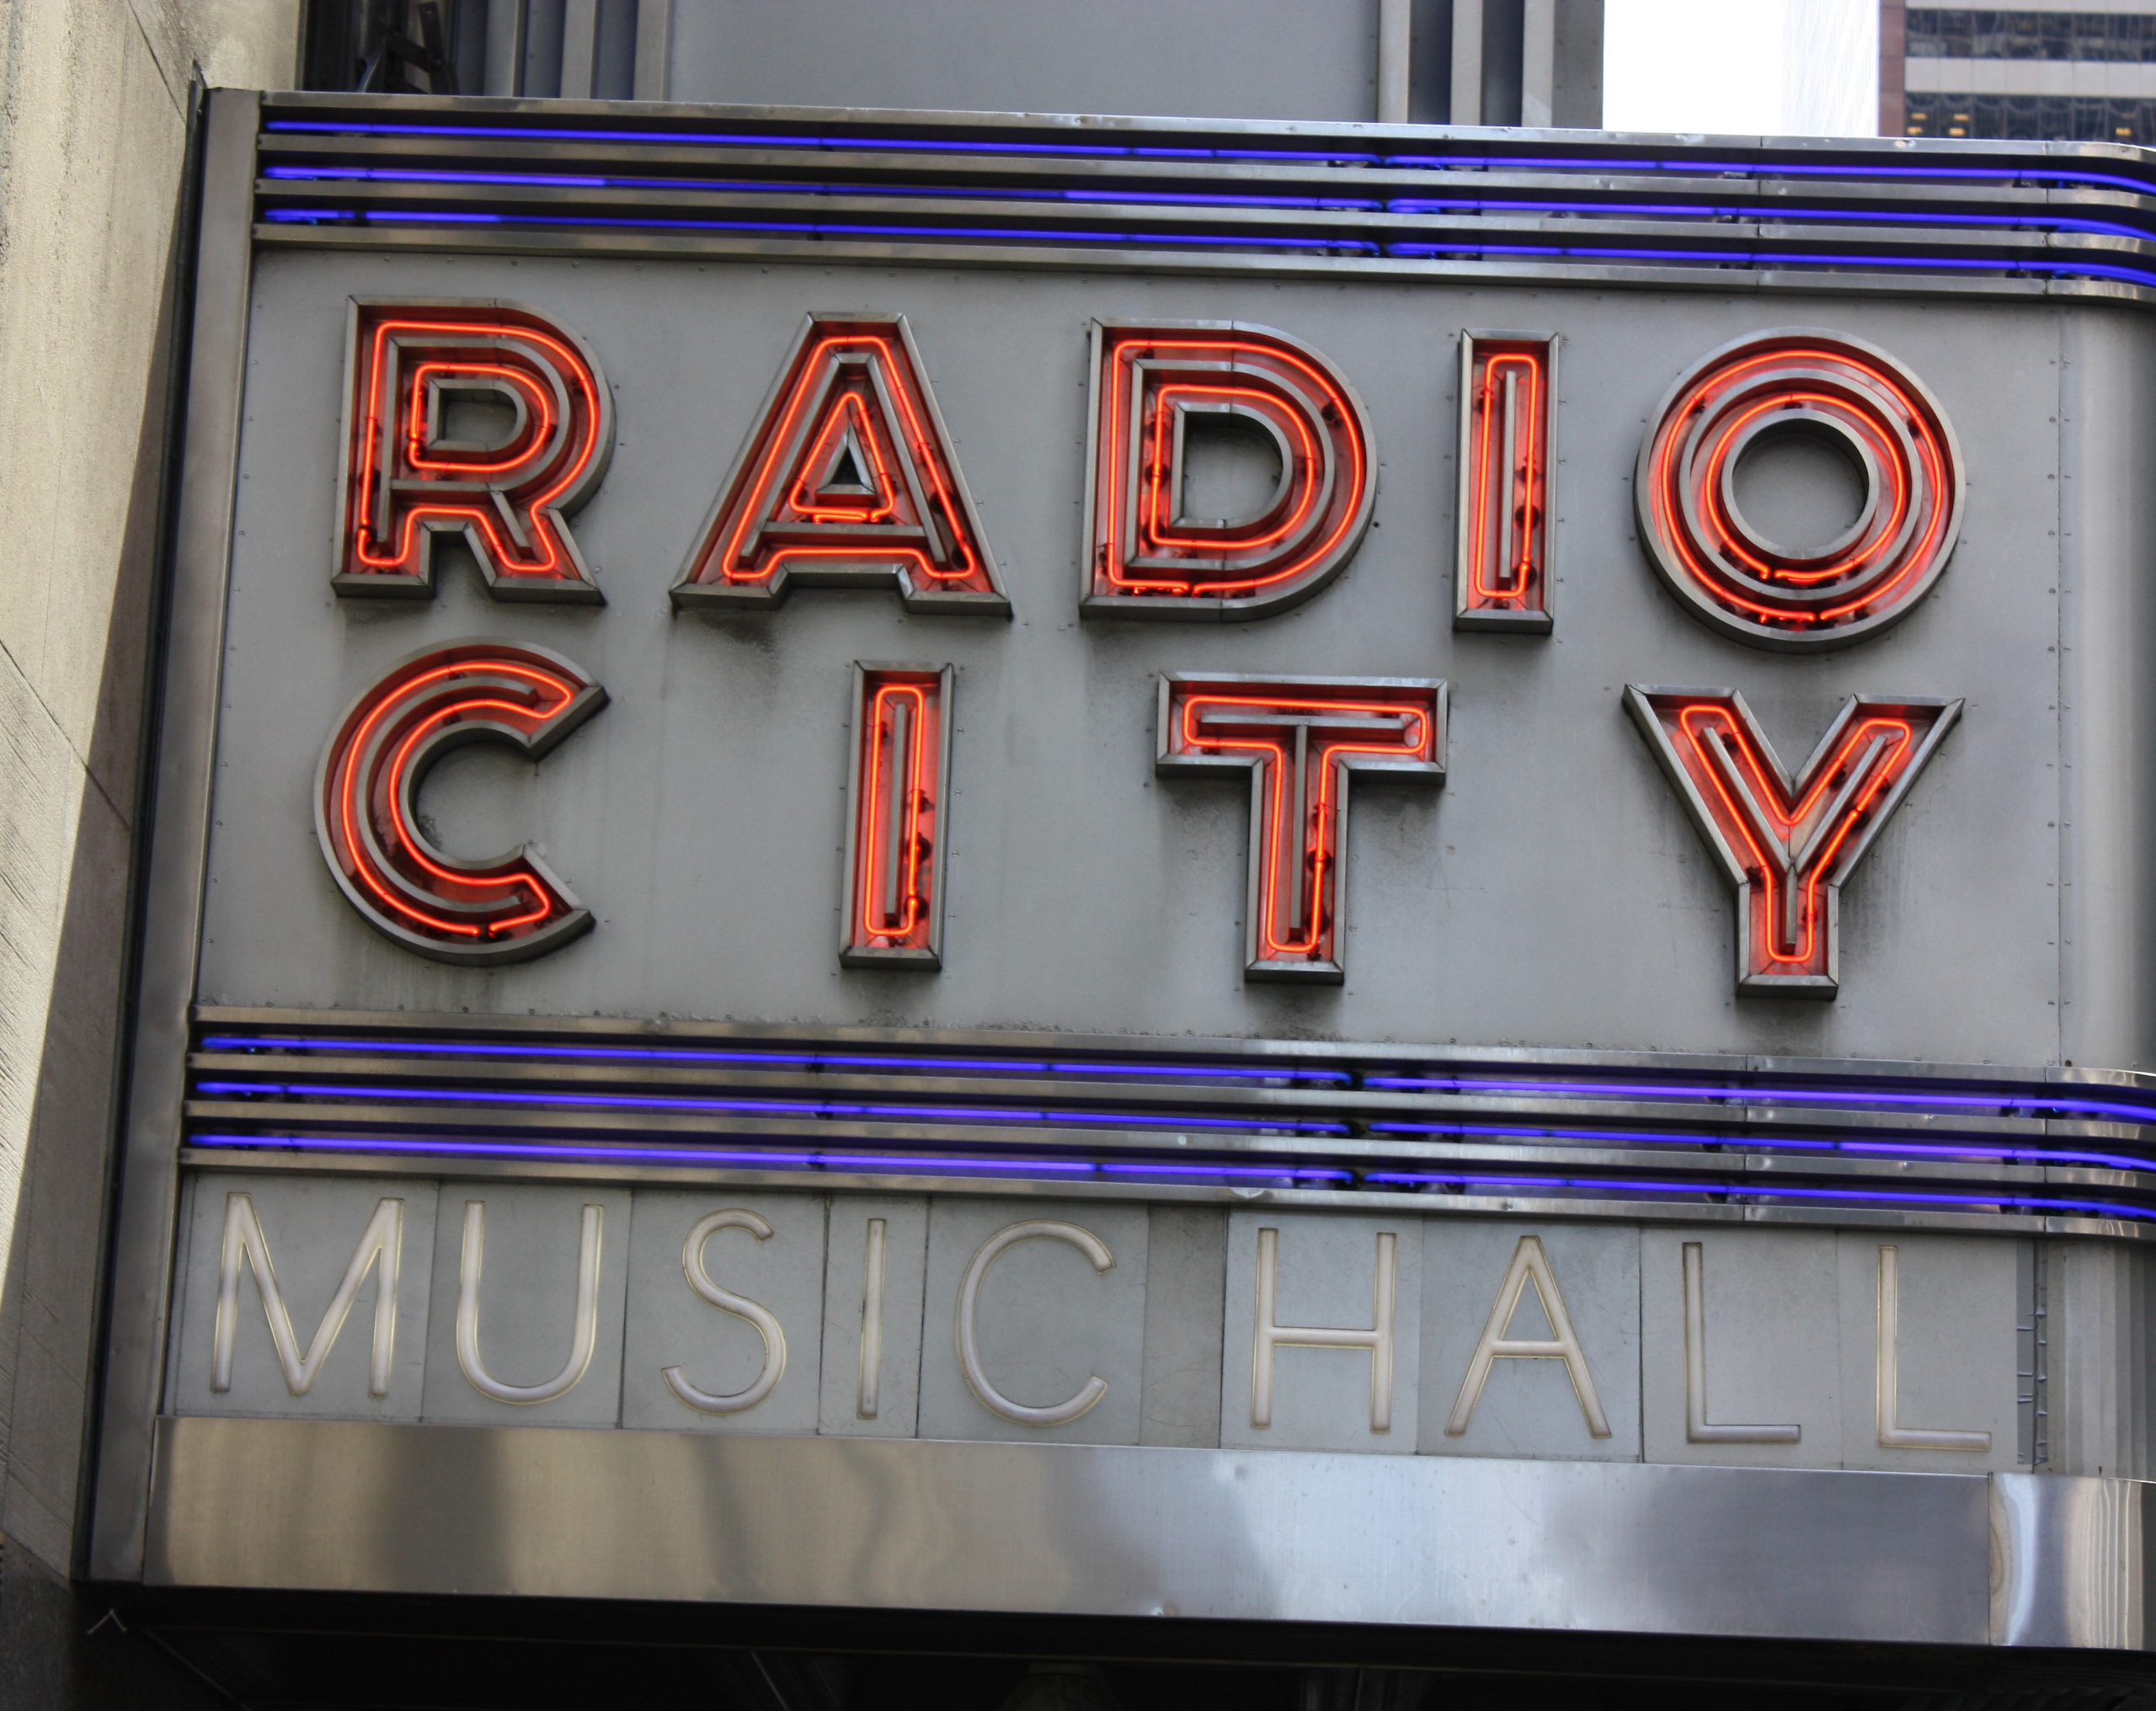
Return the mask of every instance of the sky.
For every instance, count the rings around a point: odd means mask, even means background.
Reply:
[[[1605,0],[1604,127],[1613,130],[1745,135],[1872,135],[1876,133],[1877,0]]]

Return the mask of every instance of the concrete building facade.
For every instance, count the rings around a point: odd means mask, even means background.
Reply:
[[[188,1690],[168,1666],[112,1633],[82,1640],[96,1614],[64,1590],[77,1566],[84,1446],[93,1412],[94,1363],[129,930],[131,852],[137,829],[174,341],[184,248],[184,167],[197,93],[205,83],[280,86],[294,77],[299,0],[227,0],[186,5],[108,0],[78,5],[12,0],[0,13],[0,1699],[24,1706],[65,1703],[72,1680],[119,1686],[139,1666],[175,1704]]]

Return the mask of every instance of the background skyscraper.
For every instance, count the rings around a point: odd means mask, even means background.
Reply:
[[[1881,13],[1881,132],[1894,136],[2036,139],[2148,144],[2156,141],[2156,5],[2128,0],[2030,0],[2014,7],[1944,7],[1882,0]]]

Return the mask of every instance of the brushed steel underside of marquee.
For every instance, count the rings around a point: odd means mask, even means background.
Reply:
[[[146,1579],[168,1586],[632,1599],[822,1607],[2136,1650],[2151,1645],[2156,1484],[2031,1474],[1939,1475],[1055,1445],[983,1444],[166,1417],[157,1422]]]

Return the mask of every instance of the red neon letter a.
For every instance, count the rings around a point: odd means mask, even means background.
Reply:
[[[1717,855],[1737,894],[1737,989],[1740,994],[1833,998],[1838,987],[1838,892],[1961,712],[1960,700],[1849,698],[1803,767],[1793,776],[1778,758],[1740,695],[1732,690],[1689,690],[1627,686],[1626,703],[1704,838]]]
[[[611,398],[592,353],[573,333],[534,312],[496,302],[414,304],[355,301],[350,322],[343,490],[334,585],[339,594],[430,595],[436,537],[462,536],[495,598],[597,602],[600,595],[563,519],[596,488],[611,447]],[[472,436],[459,418],[477,404],[508,422]]]
[[[808,317],[671,594],[675,605],[772,606],[792,585],[894,586],[909,609],[1008,616],[1009,608],[909,329],[902,316]]]

